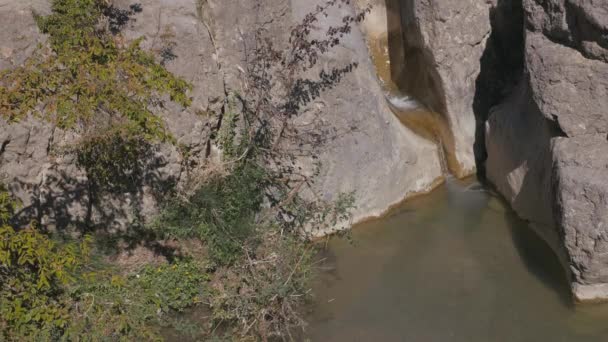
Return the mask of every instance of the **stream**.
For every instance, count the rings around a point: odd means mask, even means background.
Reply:
[[[330,238],[323,253],[322,271],[315,287],[316,300],[309,320],[308,335],[311,341],[412,341],[419,342],[468,341],[532,341],[608,341],[608,305],[573,305],[564,271],[550,248],[496,196],[471,179],[465,181],[451,180],[429,195],[414,198],[385,218],[363,224],[353,230],[352,239]]]

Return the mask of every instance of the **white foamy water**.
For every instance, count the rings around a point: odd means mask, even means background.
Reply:
[[[389,103],[396,109],[400,111],[406,111],[420,109],[425,107],[415,99],[409,96],[405,95],[396,96],[394,95],[387,95],[386,97]]]

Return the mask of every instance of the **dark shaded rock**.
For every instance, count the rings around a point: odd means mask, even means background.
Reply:
[[[571,276],[573,292],[576,298],[583,301],[608,299],[608,260],[605,246],[608,187],[608,142],[606,138],[608,131],[608,65],[605,58],[608,27],[608,4],[604,1],[582,0],[524,0],[525,18],[525,78],[517,89],[500,105],[494,108],[486,124],[487,177],[511,202],[518,213],[537,227],[545,227],[539,230],[553,246],[562,259]]]

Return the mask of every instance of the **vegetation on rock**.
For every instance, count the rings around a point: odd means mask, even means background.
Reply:
[[[319,80],[303,79],[297,76],[315,66],[320,56],[338,43],[367,12],[345,17],[340,27],[331,27],[322,39],[312,39],[313,25],[330,7],[348,2],[333,0],[318,8],[291,32],[288,49],[278,51],[261,29],[256,32],[257,47],[247,65],[247,94],[229,94],[214,141],[222,150],[222,172],[211,172],[192,190],[167,198],[157,218],[134,225],[124,232],[90,232],[92,236],[62,235],[63,240],[35,222],[25,227],[13,220],[18,205],[4,188],[0,188],[0,337],[9,340],[162,340],[162,328],[181,329],[200,339],[224,338],[244,340],[293,339],[293,329],[306,325],[301,316],[302,305],[309,298],[315,248],[305,241],[310,227],[348,222],[354,195],[345,193],[333,204],[314,198],[313,179],[318,172],[303,172],[298,158],[315,158],[315,149],[332,137],[330,133],[298,129],[291,121],[310,103],[355,68],[355,64],[319,73]],[[126,42],[119,32],[131,14],[142,10],[137,4],[123,11],[102,0],[52,0],[52,15],[36,18],[40,29],[49,35],[48,45],[42,47],[21,67],[0,73],[0,112],[12,123],[30,115],[81,136],[74,146],[61,146],[61,151],[75,155],[75,164],[86,171],[91,191],[132,192],[145,167],[145,161],[156,143],[175,143],[158,113],[167,99],[188,107],[190,84],[168,72],[154,57],[139,47],[140,41]],[[152,248],[164,258],[146,261],[126,270],[112,266],[111,257],[126,252],[124,246],[134,244]],[[203,321],[184,323],[179,314],[193,307],[206,308],[209,313]],[[113,239],[114,255],[104,246]],[[302,154],[296,155],[290,147],[300,145]],[[305,187],[310,195],[301,195]]]
[[[139,48],[140,40],[128,43],[119,35],[111,35],[111,27],[99,25],[105,13],[112,13],[106,2],[98,0],[54,0],[52,4],[53,15],[36,17],[40,30],[48,34],[50,46],[41,48],[20,67],[2,72],[0,76],[0,110],[9,120],[16,121],[30,114],[48,120],[63,129],[74,129],[84,134],[119,126],[134,134],[153,140],[166,140],[171,138],[161,119],[150,110],[151,106],[162,104],[162,96],[166,94],[174,101],[186,106],[191,102],[186,93],[191,87],[187,82],[171,74],[155,60],[153,55]]]

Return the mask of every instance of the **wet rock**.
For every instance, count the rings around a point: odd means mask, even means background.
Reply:
[[[556,202],[555,209],[557,219],[570,260],[570,267],[573,277],[573,287],[575,298],[583,301],[604,300],[608,299],[608,142],[603,136],[593,135],[584,135],[573,138],[557,138],[554,142],[554,153],[555,163],[554,170]]]
[[[492,1],[463,0],[459,1],[417,0],[407,0],[401,7],[401,15],[405,37],[405,67],[401,87],[409,92],[435,112],[445,115],[454,136],[454,146],[450,147],[459,164],[452,167],[452,172],[460,177],[474,173],[476,168],[474,150],[476,123],[473,107],[476,90],[476,80],[480,73],[480,60],[484,52],[491,30],[489,11],[492,6]]]
[[[317,185],[324,197],[330,199],[335,199],[337,194],[355,191],[357,201],[353,219],[357,222],[370,217],[379,216],[409,196],[432,189],[443,176],[436,145],[414,133],[403,125],[391,110],[376,76],[376,70],[369,56],[365,38],[357,26],[352,33],[343,39],[341,46],[331,51],[320,65],[337,66],[354,61],[358,63],[358,67],[337,86],[322,97],[322,113],[327,124],[339,132],[350,132],[331,142],[320,154],[322,172]],[[338,26],[344,15],[353,13],[353,8],[348,5],[330,13],[330,17],[320,23],[320,30],[324,31],[329,25]],[[306,1],[292,0],[293,15],[296,21],[323,1]]]

